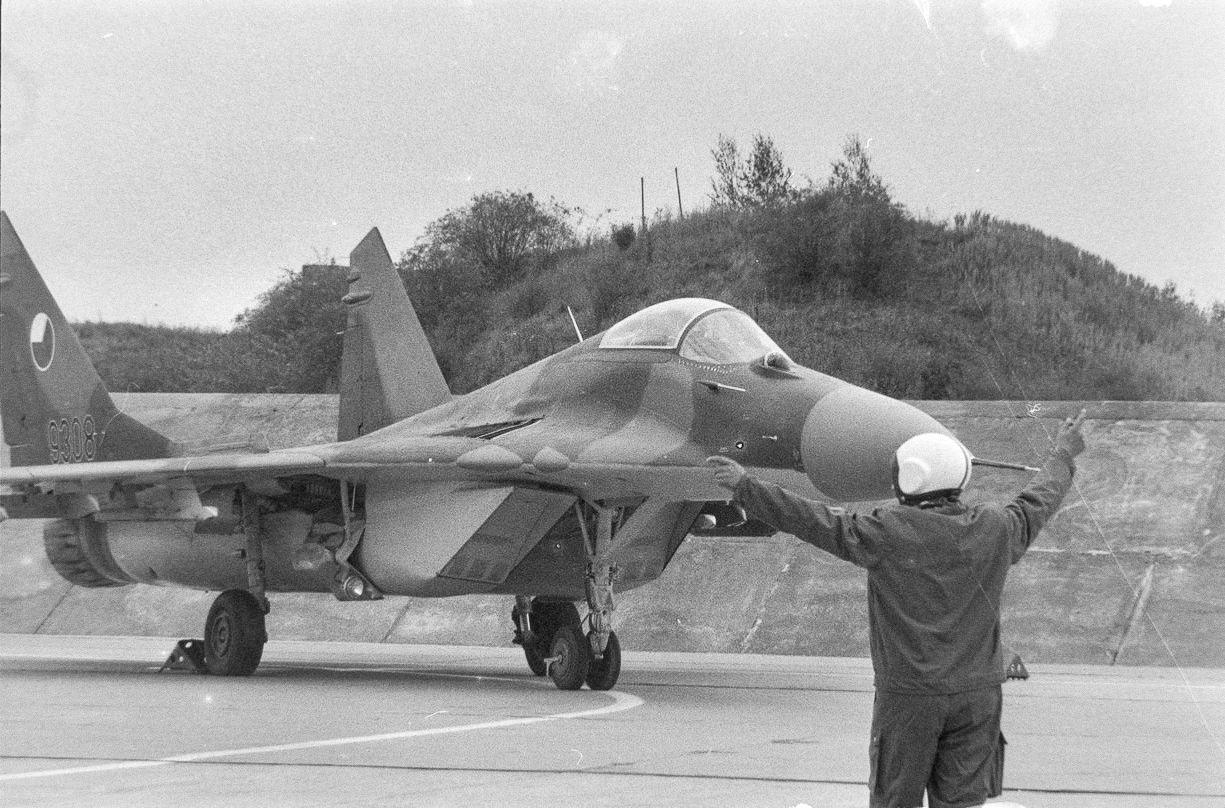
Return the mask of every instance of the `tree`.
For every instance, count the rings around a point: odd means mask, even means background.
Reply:
[[[770,206],[794,199],[796,195],[790,184],[792,172],[784,163],[781,153],[769,136],[759,133],[755,137],[748,157],[742,160],[735,140],[720,133],[716,147],[711,152],[715,162],[715,175],[712,179],[712,193],[710,197],[714,206],[738,209]]]
[[[904,289],[907,279],[916,269],[918,262],[914,223],[899,206],[875,200],[864,200],[849,207],[849,242],[851,257],[849,268],[853,291],[863,297],[878,298],[897,296]]]
[[[715,206],[736,209],[741,208],[743,204],[741,182],[741,162],[737,145],[734,139],[720,133],[716,147],[711,152],[715,165],[715,177],[711,179],[712,187],[711,201]]]
[[[256,305],[238,316],[232,336],[233,346],[221,346],[233,357],[242,356],[244,345],[268,357],[279,357],[275,367],[280,378],[266,386],[280,386],[295,392],[324,392],[339,378],[339,367],[346,316],[341,300],[347,289],[347,270],[333,264],[308,266],[299,271],[287,270],[275,285],[261,294]],[[251,378],[258,376],[258,371],[252,367]]]
[[[451,384],[455,385],[455,370],[462,367],[464,357],[473,342],[488,325],[486,314],[488,290],[482,279],[481,268],[457,258],[452,252],[423,240],[403,254],[397,268],[420,322],[428,337],[444,375]]]
[[[851,134],[844,143],[842,159],[833,163],[829,184],[830,189],[854,202],[868,202],[891,203],[888,189],[882,178],[873,172],[867,149],[857,134]]]
[[[873,171],[868,151],[858,135],[852,134],[844,142],[842,159],[833,163],[828,188],[846,204],[851,258],[848,268],[854,291],[862,296],[879,298],[889,296],[901,288],[917,264],[917,249],[914,224],[901,206],[892,202],[885,181]]]
[[[784,164],[781,154],[770,137],[759,133],[755,136],[752,148],[741,175],[744,188],[744,194],[753,206],[770,206],[794,199],[795,193],[789,184],[793,172]]]
[[[547,203],[540,202],[531,193],[498,191],[479,194],[464,208],[448,211],[444,216],[427,226],[423,241],[428,247],[478,267],[487,282],[501,284],[522,275],[533,259],[539,260],[573,244],[575,236],[567,220],[571,211],[552,200]]]

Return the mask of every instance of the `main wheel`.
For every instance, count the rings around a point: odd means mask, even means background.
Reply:
[[[535,676],[544,676],[547,672],[547,664],[544,657],[539,650],[537,646],[538,642],[525,643],[523,647],[526,660],[529,667]]]
[[[538,676],[544,676],[547,672],[547,664],[544,659],[550,655],[554,637],[558,628],[564,625],[581,625],[577,608],[573,602],[565,601],[548,601],[534,600],[532,604],[531,619],[533,630],[533,642],[524,642],[523,647],[526,660],[533,673]]]
[[[618,680],[621,667],[621,648],[615,631],[610,631],[607,645],[601,658],[592,660],[586,679],[587,685],[593,690],[611,690]]]
[[[206,666],[210,674],[228,676],[246,676],[254,672],[259,664],[267,637],[264,612],[259,602],[253,594],[245,590],[231,589],[221,593],[213,603],[206,620],[204,641]]]
[[[578,625],[564,625],[559,628],[554,637],[551,650],[552,663],[549,667],[549,675],[560,690],[576,690],[581,688],[588,675],[591,663],[591,654],[589,644]]]

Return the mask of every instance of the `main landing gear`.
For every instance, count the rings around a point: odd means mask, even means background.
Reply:
[[[581,619],[574,603],[518,595],[511,615],[516,628],[514,642],[522,645],[529,667],[538,676],[548,675],[560,690],[578,690],[585,684],[593,690],[610,690],[616,685],[621,669],[621,647],[612,625],[613,601],[613,584],[618,570],[611,563],[611,545],[622,512],[616,508],[577,504],[578,522],[588,557],[585,585],[588,612],[586,620]],[[583,629],[584,622],[590,626],[586,634]]]
[[[204,656],[208,674],[228,676],[246,676],[254,672],[259,664],[267,638],[264,609],[253,594],[245,590],[231,589],[220,594],[215,600],[208,614],[205,626]]]
[[[246,549],[239,551],[239,557],[245,561],[248,584],[248,589],[227,589],[215,599],[206,619],[203,640],[183,640],[179,642],[161,669],[186,670],[225,676],[248,676],[259,666],[267,639],[265,617],[270,608],[266,593],[266,579],[259,523],[258,501],[246,488],[242,492],[243,531],[246,537]]]
[[[203,639],[180,640],[161,669],[186,670],[224,676],[246,676],[252,674],[259,665],[267,638],[265,623],[266,609],[252,592],[241,589],[231,589],[223,592],[215,599],[206,619]]]

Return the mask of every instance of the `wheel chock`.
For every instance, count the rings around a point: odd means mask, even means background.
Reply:
[[[203,640],[187,639],[178,642],[165,662],[158,671],[160,673],[166,670],[182,670],[200,673],[207,673]]]
[[[1029,678],[1029,674],[1019,654],[1013,653],[1012,660],[1006,670],[1006,677],[1010,680],[1025,680]]]

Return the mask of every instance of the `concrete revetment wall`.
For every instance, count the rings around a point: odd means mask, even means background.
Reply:
[[[913,402],[951,428],[980,457],[1038,465],[1060,420],[1087,405],[1086,444],[1074,487],[1060,511],[1009,577],[1002,618],[1004,639],[1030,662],[1086,663],[1225,667],[1225,403],[1099,402]],[[868,655],[865,573],[781,533],[769,538],[688,538],[660,580],[619,597],[616,620],[623,646],[631,649],[843,656]],[[56,575],[42,550],[41,521],[11,520],[0,525],[0,632],[197,637],[214,594],[146,586],[81,590]],[[495,645],[510,643],[510,597],[469,597],[435,600],[395,598],[369,603],[340,603],[325,595],[274,595],[268,630],[275,638]],[[262,433],[274,448],[330,441],[335,437],[336,397],[315,395],[116,394],[121,408],[179,440],[203,440]],[[969,502],[1013,497],[1028,478],[1024,473],[978,468],[966,497]]]

